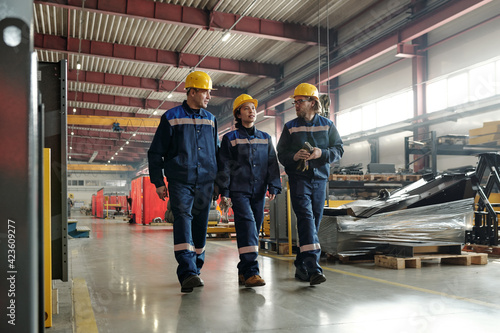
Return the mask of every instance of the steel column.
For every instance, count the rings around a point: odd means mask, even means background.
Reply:
[[[39,121],[37,112],[36,75],[36,62],[33,51],[33,16],[32,1],[7,0],[1,2],[0,21],[0,98],[2,102],[0,129],[0,189],[0,200],[1,204],[0,219],[0,332],[36,332],[43,331],[43,310],[40,306],[43,295],[39,283],[40,277],[41,243],[39,228],[42,220],[40,215],[41,193],[39,186],[40,165],[39,156]]]

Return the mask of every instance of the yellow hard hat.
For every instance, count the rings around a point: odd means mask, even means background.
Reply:
[[[217,90],[212,88],[212,81],[210,77],[207,73],[200,71],[195,71],[191,73],[186,77],[185,85],[185,89],[192,88],[200,89],[215,90]]]
[[[254,105],[256,109],[258,105],[258,101],[257,100],[252,98],[253,97],[247,94],[242,94],[236,98],[233,103],[233,114],[236,119],[236,110],[243,104],[247,102],[250,102],[254,104]]]
[[[294,98],[296,96],[305,96],[314,98],[315,100],[319,100],[319,97],[318,90],[314,85],[307,83],[301,83],[295,88],[294,93],[290,98]]]

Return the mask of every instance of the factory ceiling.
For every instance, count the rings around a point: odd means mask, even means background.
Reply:
[[[398,43],[406,43],[492,0],[401,0],[397,1],[365,0],[122,0],[111,1],[53,0],[34,2],[35,49],[40,62],[58,62],[66,59],[68,70],[68,139],[70,163],[121,164],[136,167],[144,166],[148,149],[161,114],[184,100],[184,78],[194,69],[205,71],[210,75],[216,89],[208,109],[218,117],[220,131],[232,127],[232,100],[242,93],[249,93],[259,100],[259,111],[262,115],[283,112],[282,106],[298,82],[310,82],[319,86],[321,92],[327,82],[379,55],[395,49]],[[297,61],[304,54],[315,54],[308,59]],[[118,122],[120,130],[112,126]]]

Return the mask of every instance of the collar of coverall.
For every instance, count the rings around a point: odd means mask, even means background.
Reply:
[[[247,128],[243,126],[240,127],[240,129],[242,133],[247,135],[248,136],[255,136],[256,132],[256,130],[255,125],[250,128]]]
[[[205,110],[203,108],[195,110],[193,109],[188,105],[186,100],[184,100],[182,106],[185,111],[188,115],[198,114],[204,117],[206,116]]]

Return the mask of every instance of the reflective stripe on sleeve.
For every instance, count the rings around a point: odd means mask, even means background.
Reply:
[[[316,244],[311,244],[300,246],[300,252],[311,251],[321,249],[321,248],[319,243],[314,243]]]
[[[258,246],[247,246],[238,249],[239,253],[239,254],[250,253],[258,252],[259,249]]]
[[[196,252],[198,255],[203,253],[204,251],[205,253],[205,247],[201,248],[196,248]]]

